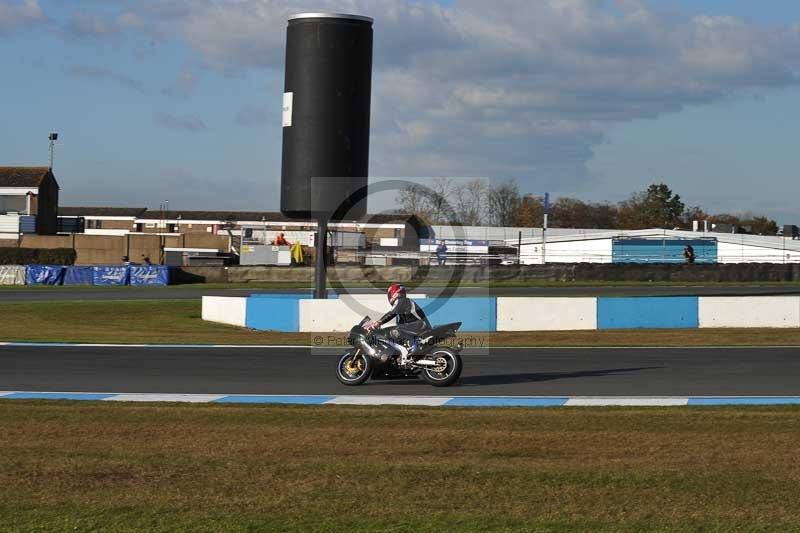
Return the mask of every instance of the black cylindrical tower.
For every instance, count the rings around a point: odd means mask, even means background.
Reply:
[[[366,214],[366,191],[368,171],[372,54],[373,42],[372,19],[358,15],[318,13],[306,13],[291,17],[288,22],[287,35],[283,116],[283,138],[281,200],[281,212],[291,218],[324,220],[337,219],[357,220]],[[360,192],[360,202],[354,202],[351,196]]]

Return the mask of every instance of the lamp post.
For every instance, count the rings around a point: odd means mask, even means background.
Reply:
[[[54,150],[55,144],[58,139],[58,132],[53,132],[49,134],[49,168],[52,172],[54,161]]]

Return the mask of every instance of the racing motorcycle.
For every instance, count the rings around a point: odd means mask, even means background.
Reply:
[[[463,368],[460,352],[464,347],[460,344],[450,348],[437,344],[455,336],[457,331],[461,326],[461,322],[450,323],[421,331],[404,330],[402,325],[373,331],[367,330],[365,326],[370,322],[370,317],[365,317],[362,321],[351,329],[347,341],[353,348],[346,351],[338,361],[336,374],[339,381],[348,386],[361,385],[370,378],[394,378],[420,376],[429,384],[435,386],[449,386],[458,380]],[[414,353],[409,353],[414,338],[417,338],[418,348]]]

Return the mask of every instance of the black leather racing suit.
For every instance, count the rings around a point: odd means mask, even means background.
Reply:
[[[403,325],[404,329],[415,328],[419,322],[420,329],[431,327],[425,314],[418,304],[413,300],[404,295],[397,298],[389,311],[381,317],[378,321],[381,326],[396,317],[398,325]]]
[[[381,317],[378,321],[381,326],[396,317],[397,321],[397,332],[403,337],[409,340],[413,346],[412,353],[416,350],[417,345],[416,338],[420,333],[431,328],[430,324],[424,312],[416,302],[404,295],[397,298],[389,311]]]

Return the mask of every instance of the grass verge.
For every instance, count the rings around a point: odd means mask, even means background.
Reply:
[[[471,409],[185,405],[0,401],[0,525],[7,530],[202,531],[374,531],[534,530],[561,531],[676,531],[797,530],[800,526],[800,466],[795,457],[800,434],[800,409],[793,407],[708,408]]]
[[[61,342],[203,344],[321,344],[314,338],[321,337],[322,344],[341,345],[344,334],[325,334],[262,332],[207,322],[201,320],[201,303],[196,300],[132,300],[128,301],[63,301],[3,304],[0,325],[0,342]],[[748,329],[633,330],[575,331],[551,332],[515,332],[464,334],[465,342],[482,342],[481,347],[524,346],[570,347],[575,346],[749,346],[800,345],[800,329]]]

